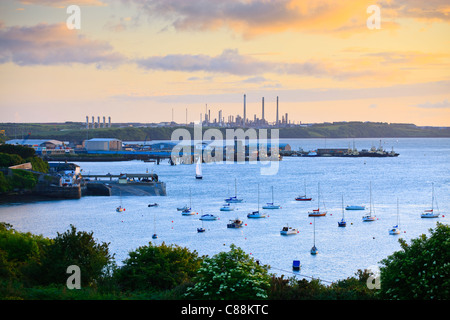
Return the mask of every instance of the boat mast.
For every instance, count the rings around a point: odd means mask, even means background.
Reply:
[[[343,194],[342,197],[342,218],[344,219],[345,218],[344,215],[344,207]]]
[[[369,212],[369,216],[371,216],[372,212],[372,194],[371,181],[370,183],[370,197]]]
[[[397,196],[397,228],[399,225],[399,200]]]
[[[433,211],[434,207],[434,181],[432,184],[432,212],[435,212]]]

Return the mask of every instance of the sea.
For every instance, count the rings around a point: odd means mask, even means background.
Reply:
[[[212,256],[222,251],[228,251],[233,243],[262,264],[270,266],[269,272],[279,276],[321,280],[325,284],[352,277],[359,270],[369,269],[376,274],[382,260],[401,249],[399,239],[404,239],[407,243],[423,234],[428,235],[438,222],[449,224],[450,211],[450,138],[372,138],[368,139],[280,139],[280,143],[288,143],[292,150],[314,150],[318,148],[346,148],[355,146],[359,150],[381,145],[389,152],[393,148],[399,157],[375,158],[307,157],[284,157],[272,174],[263,174],[264,163],[211,163],[202,165],[203,180],[195,179],[195,165],[184,164],[172,166],[165,160],[159,164],[140,161],[112,162],[78,162],[84,173],[97,174],[139,173],[152,172],[158,174],[160,180],[166,182],[167,196],[154,197],[132,196],[86,196],[76,200],[57,200],[5,203],[0,205],[0,221],[11,224],[14,229],[53,238],[75,226],[77,230],[91,232],[98,242],[107,242],[118,266],[122,265],[128,254],[141,246],[165,244],[185,247],[201,256]],[[228,212],[219,211],[225,198],[236,195],[245,201],[235,205],[235,210]],[[421,212],[432,207],[432,191],[434,185],[434,209],[440,211],[439,219],[422,219]],[[369,212],[371,198],[376,221],[363,223],[362,216]],[[196,215],[184,216],[176,208],[190,204]],[[243,220],[243,228],[227,229],[228,222],[236,218]],[[312,218],[307,213],[319,207],[327,212],[327,216]],[[295,235],[283,236],[279,232],[285,225],[299,230]],[[247,218],[247,214],[258,209],[266,214],[265,218],[255,219]],[[265,210],[261,207],[272,200],[272,188],[274,203],[280,205],[281,209]],[[342,210],[348,205],[365,205],[366,211]],[[213,214],[219,218],[214,221],[199,221],[201,214]],[[401,230],[400,235],[390,235],[388,230],[398,222]],[[296,201],[295,197],[306,193],[313,201]],[[300,271],[292,271],[293,260],[300,260]],[[315,244],[319,251],[317,255],[310,255],[310,249]],[[338,222],[344,217],[347,222],[347,227],[338,227]],[[124,212],[115,212],[119,204],[126,208]],[[198,233],[197,228],[204,226],[205,233]],[[151,203],[158,203],[158,207],[147,207]],[[152,240],[154,232],[159,236]]]

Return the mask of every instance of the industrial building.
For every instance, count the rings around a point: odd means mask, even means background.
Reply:
[[[95,138],[88,140],[84,141],[84,146],[87,151],[118,151],[122,150],[122,141],[117,139],[111,138]]]

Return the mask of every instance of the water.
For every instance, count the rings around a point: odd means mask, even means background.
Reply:
[[[302,266],[299,274],[328,281],[333,281],[353,276],[358,269],[374,268],[380,261],[401,248],[397,240],[401,237],[408,242],[435,227],[437,221],[448,223],[450,184],[450,139],[382,139],[383,146],[389,151],[392,146],[401,156],[394,158],[304,158],[285,157],[279,164],[278,174],[269,176],[260,175],[260,164],[209,164],[203,166],[203,180],[195,180],[195,165],[170,166],[165,162],[160,165],[138,161],[98,163],[78,163],[85,173],[98,174],[127,172],[138,173],[154,171],[167,185],[167,197],[84,197],[78,200],[69,200],[6,204],[0,206],[0,221],[11,223],[16,230],[53,237],[68,230],[72,223],[79,231],[93,231],[96,240],[109,243],[110,252],[115,253],[116,262],[120,265],[130,251],[149,243],[175,244],[211,256],[221,251],[228,251],[231,244],[237,245],[260,262],[272,266],[271,272],[292,277],[292,260],[300,260]],[[379,145],[378,139],[281,139],[280,143],[289,143],[293,149],[340,148],[355,144],[358,149]],[[369,205],[369,186],[371,182],[372,196],[377,222],[362,222],[361,217],[367,211],[345,211],[347,228],[338,228],[337,223],[342,217],[341,197],[344,196],[344,205]],[[247,213],[258,208],[258,184],[260,192],[260,206],[271,201],[271,186],[274,187],[275,203],[283,205],[281,210],[263,210],[268,216],[263,219],[247,219]],[[326,207],[327,216],[316,218],[316,245],[320,253],[312,257],[309,252],[313,244],[313,218],[308,217],[308,211],[317,208],[318,182],[321,190],[321,208]],[[431,183],[435,185],[435,193],[441,214],[440,219],[420,219],[421,212],[431,206]],[[236,178],[238,196],[244,199],[246,203],[236,204],[237,210],[230,212],[219,211],[224,199],[233,194]],[[204,221],[205,233],[197,233],[197,228],[203,224],[198,219],[203,212],[220,216],[218,221]],[[192,196],[192,208],[200,214],[193,216],[183,216],[176,208],[190,203],[189,192]],[[399,198],[401,235],[388,235],[388,229],[397,223],[397,197]],[[279,232],[286,224],[299,229],[301,233],[291,236],[281,236]],[[240,229],[227,229],[226,224],[238,216],[246,225]],[[305,182],[308,195],[314,197],[312,202],[294,201],[295,196],[303,194]],[[121,201],[126,210],[122,214],[114,211]],[[152,202],[159,202],[159,207],[147,207]],[[150,238],[156,229],[159,239]]]

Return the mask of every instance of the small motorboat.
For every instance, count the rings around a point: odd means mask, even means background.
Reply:
[[[156,203],[152,203],[147,205],[149,206],[147,207],[156,207],[160,206]]]
[[[299,271],[300,269],[301,264],[300,266],[300,260],[293,260],[293,270],[295,271]]]
[[[200,233],[202,233],[206,231],[206,229],[202,227],[198,228],[197,227],[197,232]]]
[[[227,228],[241,228],[243,224],[243,221],[237,218],[233,220],[230,220],[230,223],[227,224]]]
[[[158,237],[156,233],[152,235],[153,240],[154,239],[157,239]]]
[[[119,206],[116,208],[116,212],[121,212],[125,211],[125,208],[121,207],[123,206]]]
[[[284,226],[280,232],[281,235],[294,235],[298,233],[299,233],[298,229],[287,226],[285,228]]]
[[[208,220],[210,221],[219,219],[218,218],[218,217],[211,214],[205,214],[201,216],[200,219],[201,220]]]

